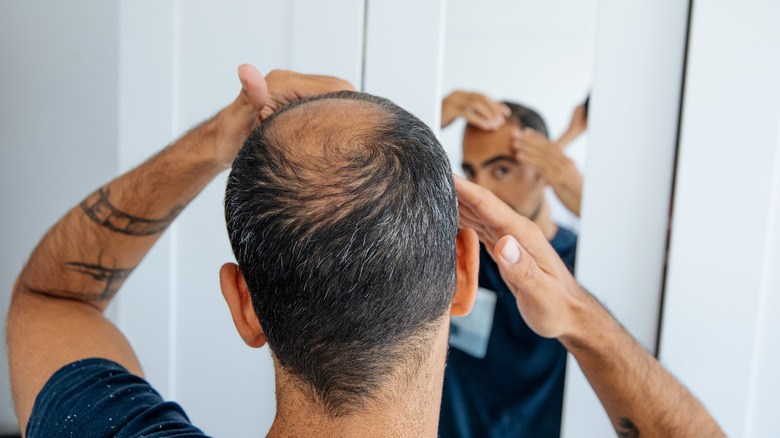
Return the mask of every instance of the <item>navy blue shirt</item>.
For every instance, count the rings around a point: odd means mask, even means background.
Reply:
[[[130,373],[117,363],[108,360],[95,358],[78,361],[65,366],[55,373],[48,381],[37,397],[27,427],[26,436],[30,438],[43,437],[47,438],[64,437],[154,437],[201,438],[207,436],[193,426],[180,406],[172,402],[167,402],[143,379]]]
[[[515,298],[501,278],[497,265],[482,246],[480,256],[479,286],[494,291],[497,296],[493,321],[484,358],[478,358],[456,348],[450,348],[445,375],[439,433],[441,437],[560,437],[565,368],[567,353],[558,340],[539,337],[524,322],[517,308]],[[550,243],[570,270],[574,267],[577,238],[570,230],[560,228]]]

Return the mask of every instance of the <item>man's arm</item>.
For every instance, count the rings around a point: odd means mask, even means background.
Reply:
[[[245,65],[238,67],[242,90],[234,102],[137,168],[115,179],[88,196],[55,224],[36,247],[15,283],[7,323],[7,334],[12,390],[19,424],[24,430],[37,395],[52,374],[66,364],[83,358],[100,357],[115,361],[134,373],[142,376],[142,370],[132,349],[120,331],[103,316],[104,311],[125,280],[168,226],[188,203],[218,174],[229,167],[247,137],[262,120],[285,103],[304,96],[351,88],[349,83],[333,78],[276,71],[264,79],[253,66]]]
[[[530,128],[518,129],[512,133],[510,146],[516,158],[520,162],[530,164],[536,168],[553,189],[556,195],[566,208],[576,215],[580,215],[583,179],[581,174],[572,160],[564,154],[563,149],[559,147],[542,134]]]
[[[473,228],[488,248],[494,248],[492,254],[506,283],[515,295],[519,311],[528,325],[540,336],[559,339],[574,356],[606,410],[619,436],[633,437],[638,436],[725,436],[717,424],[695,397],[661,366],[659,362],[642,348],[594,298],[579,286],[538,228],[531,222],[519,216],[487,190],[456,176],[461,227]]]
[[[555,144],[559,149],[563,149],[567,146],[584,132],[587,130],[588,119],[587,112],[586,103],[583,103],[575,108],[571,118],[569,127],[567,129],[555,143]]]

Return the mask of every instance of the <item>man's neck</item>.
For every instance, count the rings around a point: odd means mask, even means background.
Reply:
[[[549,205],[546,200],[542,199],[542,204],[536,217],[534,222],[541,230],[548,241],[552,241],[559,229],[559,226],[551,221],[551,217]]]
[[[267,437],[309,436],[370,437],[436,437],[438,432],[438,422],[446,357],[449,317],[435,336],[431,350],[431,355],[416,371],[413,378],[402,382],[396,387],[388,389],[366,408],[357,413],[333,417],[326,413],[321,403],[314,402],[276,364],[277,414]]]

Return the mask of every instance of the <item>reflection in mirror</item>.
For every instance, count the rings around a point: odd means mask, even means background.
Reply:
[[[442,141],[457,172],[490,190],[513,209],[537,223],[566,264],[574,269],[584,163],[587,150],[587,103],[592,77],[595,0],[542,2],[499,0],[480,1],[450,0],[447,7],[442,88]],[[439,431],[441,436],[519,436],[552,437],[560,435],[566,352],[557,340],[543,339],[534,334],[520,318],[514,298],[499,275],[497,267],[483,247],[480,259],[480,292],[473,312],[464,318],[453,317]]]

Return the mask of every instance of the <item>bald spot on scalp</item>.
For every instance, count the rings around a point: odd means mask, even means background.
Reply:
[[[371,156],[377,153],[369,146],[380,142],[390,114],[379,106],[370,102],[345,98],[330,98],[303,103],[284,111],[272,120],[267,128],[266,138],[282,156],[282,171],[274,176],[282,186],[290,184],[295,191],[302,210],[297,214],[309,216],[314,224],[329,222],[343,218],[350,210],[349,205],[379,199],[388,187],[367,183],[379,169],[374,159],[375,166],[365,166]],[[315,225],[308,233],[314,234],[319,227]],[[397,163],[387,163],[393,169]]]
[[[352,99],[333,98],[312,101],[294,107],[281,113],[274,119],[268,136],[275,142],[289,146],[287,150],[288,156],[297,160],[321,160],[325,158],[333,158],[334,154],[345,156],[356,152],[356,148],[361,147],[360,140],[370,138],[375,134],[377,127],[383,126],[388,114],[378,106],[369,102]]]

